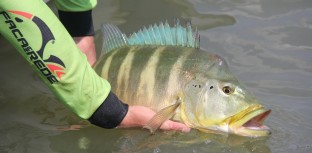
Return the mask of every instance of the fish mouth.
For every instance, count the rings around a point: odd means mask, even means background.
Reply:
[[[229,125],[231,131],[236,134],[244,136],[254,137],[267,136],[271,134],[270,128],[267,126],[263,124],[264,120],[268,117],[271,112],[271,109],[267,110],[262,107],[263,106],[258,105],[257,106],[253,106],[238,114],[233,117],[234,119]]]
[[[268,110],[252,118],[248,121],[242,125],[242,127],[254,130],[269,130],[269,128],[265,125],[263,123],[266,118],[267,118],[271,111],[272,110]]]

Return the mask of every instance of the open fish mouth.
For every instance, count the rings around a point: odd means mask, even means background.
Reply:
[[[271,112],[271,110],[268,110],[252,118],[242,125],[242,127],[252,130],[270,130],[268,129],[270,128],[263,124],[264,121],[268,116]]]
[[[234,117],[231,124],[230,122],[230,129],[232,133],[239,135],[253,137],[267,136],[271,134],[270,128],[267,126],[263,124],[263,123],[267,117],[268,117],[271,112],[271,110],[266,110],[261,106],[257,105],[259,106],[254,106],[247,110],[234,116]]]

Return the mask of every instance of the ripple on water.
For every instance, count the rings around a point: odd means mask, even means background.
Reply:
[[[305,123],[306,119],[303,119],[306,117],[301,114],[297,112],[295,112],[291,110],[285,110],[279,106],[274,106],[274,104],[272,110],[274,110],[271,115],[269,122],[267,122],[270,126],[272,130],[273,135],[272,133],[270,140],[269,138],[268,144],[271,146],[272,152],[307,152],[312,151],[310,146],[312,145],[312,141],[309,141],[311,134],[306,135],[308,131],[311,131],[311,125]]]

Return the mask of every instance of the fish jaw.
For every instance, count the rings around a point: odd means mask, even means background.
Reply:
[[[252,137],[256,137],[267,136],[271,134],[270,128],[263,124],[264,120],[267,118],[271,111],[270,109],[268,110],[264,109],[263,106],[259,105],[253,105],[242,112],[235,115],[231,117],[231,120],[229,124],[229,129],[230,133],[233,133],[238,135]]]

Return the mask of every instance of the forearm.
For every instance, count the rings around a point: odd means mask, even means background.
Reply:
[[[62,23],[73,38],[77,45],[84,54],[85,54],[90,65],[93,66],[96,61],[96,53],[94,41],[94,31],[92,14],[92,10],[96,5],[97,0],[56,0],[56,5],[58,9],[58,12],[59,18]]]

